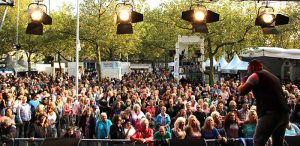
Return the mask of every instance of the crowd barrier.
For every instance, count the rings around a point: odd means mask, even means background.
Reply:
[[[171,139],[166,142],[157,141],[153,141],[147,144],[145,144],[135,143],[127,139],[75,139],[67,138],[69,139],[59,138],[46,138],[48,139],[40,138],[14,138],[16,139],[11,139],[9,142],[3,143],[0,146],[221,146],[225,144],[221,141],[216,139],[187,139],[183,140]],[[253,146],[253,139],[251,138],[240,138],[236,139],[228,139],[226,146]],[[288,146],[300,146],[300,137],[298,136],[293,136],[289,137],[285,137],[285,145]],[[1,139],[0,142],[1,144]]]

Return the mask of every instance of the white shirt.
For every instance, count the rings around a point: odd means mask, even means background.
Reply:
[[[49,113],[48,114],[48,121],[51,128],[55,128],[55,124],[57,117],[55,112],[53,112],[52,115]]]
[[[128,134],[125,138],[126,139],[130,139],[130,135],[131,137],[136,131],[132,126]],[[124,128],[125,135],[127,133],[128,129],[126,128]]]

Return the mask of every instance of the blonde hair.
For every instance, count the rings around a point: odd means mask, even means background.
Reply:
[[[207,131],[208,131],[212,128],[208,127],[209,125],[208,124],[208,120],[212,120],[214,123],[214,121],[213,117],[210,116],[206,118],[204,124],[202,128],[202,130]]]
[[[174,128],[177,129],[179,128],[179,123],[184,122],[184,126],[186,122],[186,119],[182,117],[178,117],[175,122],[174,124]],[[183,130],[184,130],[184,129],[183,128]]]
[[[138,106],[141,111],[141,108],[139,104],[134,104],[133,108],[134,112]]]
[[[197,116],[191,115],[190,115],[188,119],[188,127],[193,127],[194,128],[192,125],[192,119],[194,119],[196,124],[196,126],[200,131],[200,123],[196,117]]]
[[[220,113],[217,111],[215,111],[211,113],[211,117],[220,116]]]

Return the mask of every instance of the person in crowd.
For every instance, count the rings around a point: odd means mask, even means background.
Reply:
[[[13,113],[11,108],[6,108],[5,113],[5,117],[7,117],[11,119],[13,123],[11,123],[15,125],[16,127],[18,123],[19,125],[19,120],[17,116],[16,117],[14,113]]]
[[[291,114],[291,118],[290,121],[295,124],[299,126],[297,127],[300,127],[300,98],[297,98],[296,101],[295,105],[294,110]],[[298,94],[300,94],[299,92]]]
[[[63,115],[63,100],[62,102],[61,97],[62,96],[58,95],[55,100],[54,102],[55,104],[55,108],[56,106],[55,110],[57,114],[57,120],[58,122],[56,124],[57,130],[57,134],[59,138],[61,135],[61,125],[63,122],[63,117],[62,119]]]
[[[47,114],[43,113],[45,114],[40,114],[37,116],[37,120],[32,124],[30,130],[29,137],[36,138],[48,138],[52,136],[51,131],[51,127],[49,125],[47,118]]]
[[[205,112],[206,115],[209,115],[210,113],[209,105],[207,101],[204,101],[203,104],[202,108],[203,112]]]
[[[63,128],[69,128],[67,127],[72,126],[72,124],[70,123],[72,123],[71,119],[72,111],[72,98],[68,97],[67,96],[66,102],[63,106],[63,115],[62,120],[63,118],[62,127]]]
[[[156,106],[156,109],[155,112],[156,110],[155,117],[160,113],[161,113],[161,109],[164,105],[164,101],[162,100],[160,100],[158,104],[158,106]]]
[[[232,100],[229,102],[228,111],[229,112],[236,112],[237,113],[238,112],[237,108],[237,104],[236,101]]]
[[[255,130],[257,123],[258,120],[256,111],[252,110],[250,110],[247,116],[246,120],[241,127],[241,132],[242,136],[241,134],[240,137],[249,138],[253,138],[255,131]]]
[[[131,121],[132,125],[136,128],[134,129],[140,129],[141,127],[140,122],[142,118],[145,118],[145,116],[143,112],[142,113],[141,108],[139,104],[135,104],[133,107],[133,111],[131,111]]]
[[[170,116],[171,120],[171,124],[172,126],[175,120],[176,120],[175,117],[177,115],[177,111],[174,110],[176,110],[174,102],[174,99],[172,98],[170,98],[168,103],[167,106],[167,112],[166,113]]]
[[[97,129],[95,125],[96,125],[96,120],[94,116],[92,114],[92,109],[88,108],[83,114],[81,118],[80,117],[79,126],[84,137],[85,138],[90,139],[94,138],[96,133]]]
[[[205,120],[207,116],[205,112],[203,112],[201,105],[197,104],[196,109],[196,111],[192,114],[195,115],[197,119],[200,123],[200,125],[203,125]]]
[[[158,127],[164,126],[167,131],[167,132],[171,132],[170,128],[171,120],[170,116],[166,113],[166,107],[164,106],[162,107],[161,108],[161,113],[158,115],[157,116],[155,119],[156,126],[156,130],[158,130]]]
[[[1,91],[0,93],[0,115],[3,116],[5,115],[6,102],[5,101],[3,98]]]
[[[289,122],[289,123],[285,131],[285,136],[300,136],[300,130],[298,126],[296,124]]]
[[[175,121],[180,117],[182,117],[186,119],[187,119],[187,114],[185,109],[181,109],[175,117]]]
[[[17,114],[19,121],[19,135],[20,139],[22,136],[22,134],[24,138],[28,137],[29,128],[31,117],[31,108],[29,104],[27,102],[27,98],[26,96],[22,96],[21,101],[22,101],[18,108],[17,109]],[[24,135],[23,133],[24,130]]]
[[[244,103],[243,102],[242,107],[239,111],[238,109],[238,115],[239,119],[243,122],[246,120],[247,116],[249,113],[249,107],[248,103]]]
[[[145,144],[145,143],[149,143],[149,142],[153,141],[153,129],[149,128],[149,121],[145,118],[144,117],[141,121],[141,128],[136,131],[131,137],[130,135],[130,140],[134,142],[137,142]]]
[[[174,124],[174,128],[172,130],[172,138],[179,139],[184,139],[186,138],[186,134],[185,127],[186,119],[182,117],[178,117]]]
[[[201,132],[200,123],[194,115],[190,115],[188,119],[188,123],[186,129],[185,128],[186,132],[186,136],[187,138],[200,139],[201,137]]]
[[[240,96],[243,96],[252,91],[256,100],[257,111],[258,117],[258,121],[255,132],[254,137],[254,146],[261,145],[265,145],[270,136],[272,136],[273,145],[283,145],[284,137],[285,130],[289,122],[289,109],[287,104],[287,100],[284,96],[280,81],[277,77],[268,71],[264,69],[262,64],[258,60],[253,60],[249,62],[248,69],[249,77],[243,79],[242,84],[238,89]]]
[[[212,117],[214,121],[215,127],[218,131],[221,136],[223,137],[227,137],[225,129],[223,123],[223,118],[221,117],[219,112],[216,111],[211,113],[211,117]]]
[[[177,100],[177,104],[176,102],[174,109],[175,109],[175,112],[176,114],[180,112],[180,110],[184,109],[185,106],[183,102],[182,98],[178,98]],[[175,119],[175,121],[177,117],[175,116],[176,117]],[[174,99],[174,101],[175,101],[175,100]]]
[[[57,130],[58,132],[57,126],[56,128],[58,121],[59,123],[59,118],[57,112],[56,114],[55,107],[56,109],[55,103],[50,103],[48,106],[48,121],[49,125],[51,128],[51,133],[53,138],[56,138],[57,136]]]
[[[33,123],[37,120],[38,120],[39,115],[45,114],[44,113],[44,105],[43,104],[39,104],[35,109],[36,110],[32,113],[31,120],[30,122]]]
[[[0,140],[1,138],[0,142],[1,146],[3,143],[7,143],[6,144],[10,142],[12,138],[16,138],[17,134],[15,124],[14,126],[14,121],[10,120],[12,119],[8,117],[2,117],[0,121]]]
[[[98,119],[96,123],[96,138],[99,139],[108,139],[110,134],[110,128],[112,125],[112,124],[111,120],[107,118],[107,114],[105,113],[101,113],[101,119]]]
[[[153,118],[154,117],[155,117],[156,110],[155,105],[155,101],[151,99],[150,101],[149,99],[149,104],[146,108],[146,112],[149,112]]]
[[[64,133],[63,138],[76,138],[76,135],[73,128],[72,127],[68,127],[65,134]]]
[[[122,119],[119,115],[115,115],[113,118],[113,125],[110,126],[110,138],[113,139],[125,139],[125,132],[124,128],[122,124],[123,120]]]
[[[171,139],[171,133],[165,130],[167,129],[163,126],[160,126],[158,131],[156,132],[155,132],[154,136],[154,140],[156,140],[158,145],[164,146],[168,146],[168,144],[167,140],[170,139]]]
[[[223,101],[218,101],[217,108],[218,113],[219,111],[220,116],[225,117],[227,114],[227,110],[226,106],[225,106]]]
[[[201,130],[202,137],[205,139],[214,139],[223,140],[223,141],[227,139],[222,137],[221,136],[218,131],[214,126],[214,121],[212,117],[210,116],[208,117],[207,117]]]
[[[37,107],[40,103],[40,95],[39,94],[35,94],[33,98],[29,101],[29,105],[31,106],[31,112],[34,113]]]
[[[130,135],[131,136],[137,131],[135,129],[131,124],[130,120],[125,120],[124,126],[125,124],[124,129],[125,135],[125,139],[130,139]]]
[[[146,120],[147,118],[149,122],[149,128],[154,129],[155,129],[155,123],[156,125],[155,120],[152,116],[151,113],[148,112],[144,115],[146,116]]]
[[[239,131],[240,121],[237,116],[235,112],[229,112],[226,116],[224,122],[224,127],[226,132],[227,138],[239,138]]]

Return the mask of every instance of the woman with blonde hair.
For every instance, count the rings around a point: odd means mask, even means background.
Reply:
[[[186,119],[182,117],[178,117],[174,124],[174,128],[171,130],[172,134],[172,137],[176,139],[185,139],[186,135],[185,128]]]
[[[202,137],[205,139],[215,139],[222,140],[222,138],[218,131],[215,127],[215,124],[213,119],[210,115],[209,117],[207,117],[204,123],[204,125],[201,130]]]
[[[31,119],[31,123],[34,123],[37,119],[38,121],[38,116],[42,114],[44,114],[44,105],[43,104],[39,104],[36,108],[35,111],[34,111]]]
[[[192,116],[189,116],[188,121],[188,126],[186,128],[186,132],[187,138],[193,138],[200,139],[201,137],[201,132],[200,123],[194,115],[190,115]]]

